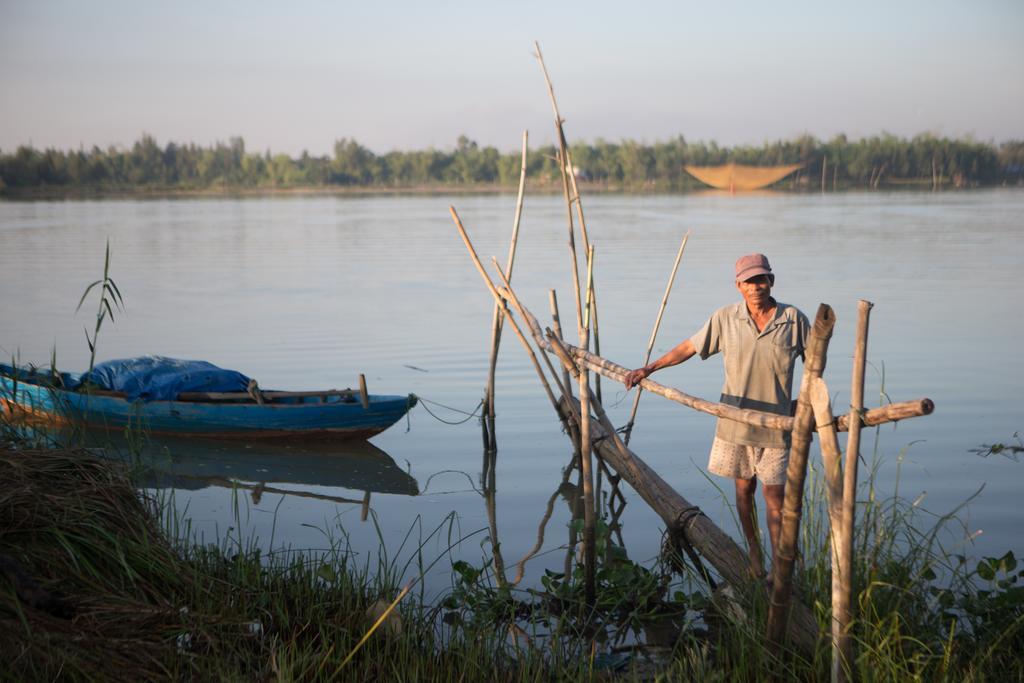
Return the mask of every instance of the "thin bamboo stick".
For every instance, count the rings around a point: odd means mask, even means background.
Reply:
[[[661,301],[656,319],[648,342],[643,365],[646,365],[649,361],[667,303],[690,232],[688,230],[682,240]],[[638,386],[629,418],[624,429],[624,442],[628,446],[643,388]]]
[[[859,455],[861,422],[860,418],[864,410],[863,400],[869,321],[872,303],[861,299],[858,304],[858,317],[851,385],[851,408],[848,418],[850,429],[847,441],[843,488],[843,505],[839,538],[843,550],[841,571],[842,587],[841,603],[838,615],[839,637],[839,651],[847,666],[838,681],[853,680],[855,676],[854,666],[855,662],[854,641],[849,631],[853,618],[854,575],[853,570],[856,492]]]
[[[810,335],[792,435],[780,532],[773,565],[774,581],[771,593],[767,626],[768,649],[777,656],[781,654],[792,589],[792,574],[797,552],[797,543],[802,512],[803,496],[807,461],[814,424],[814,420],[809,399],[809,391],[814,378],[821,376],[826,364],[828,346],[835,323],[835,314],[829,305],[820,304]]]
[[[487,387],[485,391],[486,423],[488,430],[487,446],[492,450],[496,449],[495,416],[495,375],[502,327],[503,307],[496,302],[492,319],[492,338]],[[505,269],[510,279],[512,274],[523,205],[527,164],[528,131],[524,131],[522,140],[521,167],[515,213],[507,260]]]
[[[540,47],[539,42],[535,41],[535,56],[541,68],[554,114],[559,147],[558,152],[558,160],[567,212],[567,219],[569,228],[572,257],[574,284],[576,292],[577,316],[578,326],[582,324],[583,311],[579,288],[578,267],[575,246],[572,212],[572,205],[576,202],[578,214],[582,222],[583,216],[578,192],[575,188],[575,177],[571,165],[571,160],[563,126],[564,120],[561,116],[557,104],[552,83],[547,70]],[[585,223],[580,225],[584,241],[584,252],[589,251],[589,241],[586,235]]]
[[[564,339],[562,331],[556,293],[554,288],[549,291],[549,299],[552,318],[553,328],[555,333],[559,339]],[[564,386],[568,389],[571,385],[569,371],[567,368],[563,367],[564,381]]]
[[[585,254],[589,251],[590,245],[583,206],[569,146],[564,131],[564,120],[560,113],[554,93],[553,85],[549,76],[540,47],[539,42],[535,41],[535,56],[540,65],[547,89],[555,118],[555,124],[559,147],[559,160],[560,170],[563,181],[563,190],[568,211],[570,227],[572,223],[572,204],[576,205],[576,212]],[[595,350],[599,350],[600,346],[595,313],[594,318],[595,325],[593,331]],[[600,397],[600,380],[597,378],[597,392]]]
[[[460,235],[478,271],[497,302],[501,302],[502,298],[484,269],[454,207],[450,207],[450,212]],[[557,412],[558,401],[555,397],[532,348],[514,319],[510,315],[509,320],[521,342],[527,350],[536,371],[541,381],[546,394]]]

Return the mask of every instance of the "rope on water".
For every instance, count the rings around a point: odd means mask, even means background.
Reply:
[[[421,396],[415,395],[417,400],[423,404],[424,410],[438,421],[448,425],[461,425],[473,418],[482,416],[481,408],[485,402],[481,399],[472,412],[468,412],[427,399]],[[429,409],[426,405],[428,403],[440,407],[453,412],[462,414],[468,416],[464,419],[455,421],[449,421],[440,417]]]

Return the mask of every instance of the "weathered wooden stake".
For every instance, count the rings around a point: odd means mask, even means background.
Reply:
[[[864,387],[869,320],[873,303],[861,299],[858,304],[858,315],[851,385],[851,404],[848,418],[849,432],[846,447],[846,456],[843,485],[843,503],[840,532],[843,566],[839,569],[843,581],[841,588],[841,608],[837,617],[839,629],[839,650],[848,668],[843,673],[849,672],[849,681],[855,678],[854,666],[855,662],[854,642],[850,632],[853,618],[855,510],[860,437],[862,421],[861,417],[864,413]]]
[[[825,367],[829,343],[835,323],[834,311],[826,304],[820,304],[812,329],[806,353],[803,374],[792,435],[781,527],[773,565],[774,581],[771,593],[767,627],[768,648],[777,656],[781,656],[792,591],[792,574],[797,552],[797,543],[802,512],[803,494],[807,461],[814,424],[809,392],[814,378],[820,377]]]
[[[682,240],[669,278],[649,340],[646,351],[643,365],[646,365],[649,361],[660,325],[674,281],[690,233],[688,230]],[[638,386],[629,418],[624,428],[624,443],[628,446],[643,388]]]
[[[813,380],[811,387],[811,401],[818,430],[825,475],[830,533],[831,583],[832,612],[831,627],[832,655],[832,683],[845,679],[844,670],[847,665],[840,649],[841,622],[840,615],[846,609],[842,603],[842,590],[844,566],[841,520],[843,504],[843,490],[841,456],[827,385],[822,378],[818,377]]]
[[[369,397],[364,373],[359,375],[359,391],[362,405],[364,409],[369,409]]]

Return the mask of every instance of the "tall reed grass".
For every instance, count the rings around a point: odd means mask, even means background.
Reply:
[[[603,533],[597,610],[583,607],[581,573],[549,574],[540,586],[518,589],[494,582],[492,559],[485,554],[478,565],[452,563],[452,591],[431,604],[422,590],[411,593],[387,622],[346,662],[382,603],[389,603],[407,579],[422,579],[431,569],[420,549],[436,535],[447,534],[450,546],[462,542],[456,519],[430,531],[413,525],[401,545],[358,560],[342,530],[324,530],[325,548],[317,553],[263,552],[257,538],[243,538],[240,524],[215,543],[199,543],[171,501],[140,496],[127,471],[82,450],[7,448],[0,453],[0,655],[0,679],[51,679],[412,680],[588,680],[614,677],[626,680],[755,680],[768,677],[819,680],[828,678],[830,647],[825,637],[809,659],[789,652],[780,662],[763,648],[764,597],[737,605],[702,587],[695,576],[675,577],[667,566],[640,567]],[[856,663],[860,680],[1024,680],[1024,575],[1012,553],[975,562],[967,559],[955,512],[932,516],[918,503],[875,491],[876,460],[858,497]],[[826,634],[830,591],[828,529],[821,476],[810,472],[802,538],[803,568],[796,580],[800,598],[814,607]],[[655,642],[654,626],[671,625],[669,641]]]

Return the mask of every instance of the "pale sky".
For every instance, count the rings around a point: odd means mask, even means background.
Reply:
[[[64,148],[130,144],[147,131],[162,145],[170,141],[208,145],[240,134],[251,151],[328,154],[337,138],[354,138],[379,154],[394,149],[451,148],[460,134],[503,150],[517,150],[525,128],[535,145],[552,141],[552,115],[541,73],[531,54],[534,40],[540,41],[571,140],[667,140],[678,135],[727,145],[752,144],[808,133],[826,139],[842,131],[852,138],[889,132],[906,137],[925,132],[997,142],[1024,137],[1024,3],[1020,0],[903,0],[836,2],[545,1],[317,2],[78,0],[0,0],[0,149],[10,153],[17,144]]]

